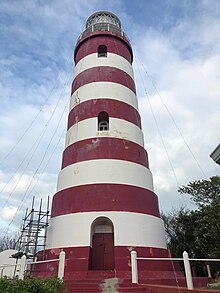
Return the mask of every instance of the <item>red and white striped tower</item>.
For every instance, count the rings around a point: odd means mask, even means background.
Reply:
[[[154,192],[152,175],[149,169],[147,153],[144,147],[144,142],[136,94],[132,65],[132,49],[128,39],[122,30],[120,20],[112,12],[100,11],[91,15],[86,23],[86,27],[76,44],[75,53],[75,72],[73,80],[65,148],[63,155],[62,168],[59,175],[56,193],[53,198],[52,215],[49,224],[46,249],[45,253],[40,252],[38,256],[39,260],[44,255],[46,259],[56,258],[61,250],[65,250],[67,258],[65,272],[66,276],[74,272],[85,272],[89,270],[115,270],[118,276],[126,275],[130,268],[130,250],[135,249],[140,256],[151,257],[165,257],[169,254],[166,245],[164,227],[159,212],[157,196]],[[140,261],[138,269],[154,272],[168,271],[172,269],[163,262],[148,262],[146,268]]]

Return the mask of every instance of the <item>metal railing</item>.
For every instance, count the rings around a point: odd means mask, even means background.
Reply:
[[[120,28],[115,25],[108,23],[98,23],[89,27],[82,32],[77,41],[77,44],[79,40],[88,34],[97,31],[109,31],[118,33],[125,38],[126,38],[129,43],[130,43],[130,41],[128,37],[124,32],[123,29]]]
[[[63,251],[61,251],[58,259],[54,259],[42,261],[28,262],[27,263],[27,259],[26,255],[24,255],[21,257],[20,264],[8,265],[4,265],[0,266],[0,270],[2,268],[1,278],[2,276],[3,278],[3,272],[4,268],[11,267],[21,267],[19,268],[18,279],[19,279],[23,280],[24,278],[27,267],[27,265],[31,265],[36,264],[54,262],[58,262],[58,272],[57,277],[61,280],[63,280],[64,275],[65,261],[65,252]]]
[[[204,261],[209,262],[211,261],[216,262],[220,262],[220,259],[199,259],[189,258],[188,254],[185,250],[183,253],[183,257],[181,258],[149,258],[137,257],[137,252],[135,251],[131,251],[131,269],[132,279],[132,283],[137,284],[138,284],[138,272],[137,261],[140,260],[157,260],[162,261],[160,260],[168,261],[166,260],[173,261],[183,261],[184,265],[185,274],[186,278],[187,287],[189,290],[193,290],[193,280],[191,270],[190,261]],[[211,277],[210,270],[208,272],[208,276]]]

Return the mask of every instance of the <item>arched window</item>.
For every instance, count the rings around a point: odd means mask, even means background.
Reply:
[[[107,46],[103,45],[99,45],[98,50],[98,57],[107,57]]]
[[[100,112],[98,116],[98,131],[108,131],[109,129],[109,117],[108,113],[103,111],[104,112]]]

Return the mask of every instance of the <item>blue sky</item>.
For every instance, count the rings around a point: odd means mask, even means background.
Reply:
[[[24,0],[10,1],[2,0],[0,11],[0,34],[1,39],[0,50],[0,93],[1,97],[0,118],[1,127],[0,132],[1,141],[0,148],[0,226],[3,232],[7,229],[15,229],[19,226],[25,208],[29,206],[33,194],[38,198],[54,195],[64,145],[70,90],[73,73],[73,52],[76,41],[84,26],[86,19],[96,10],[110,10],[120,18],[124,29],[131,41],[134,52],[134,67],[140,110],[145,138],[145,145],[149,155],[151,169],[154,177],[155,189],[158,195],[161,209],[166,212],[183,205],[192,208],[189,199],[178,194],[178,187],[191,181],[219,174],[219,167],[208,156],[219,142],[220,133],[219,129],[220,89],[219,77],[220,59],[220,41],[219,37],[220,19],[220,2],[216,0],[185,1],[163,0],[116,0],[108,1],[94,0],[86,1],[76,0],[50,1]]]

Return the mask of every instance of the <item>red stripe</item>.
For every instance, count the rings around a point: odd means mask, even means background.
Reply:
[[[72,109],[69,114],[68,121],[68,129],[73,125],[78,122],[89,118],[97,117],[100,112],[104,111],[108,112],[110,118],[111,117],[122,119],[130,122],[135,124],[136,125],[141,128],[141,121],[140,116],[137,110],[130,105],[126,103],[119,101],[111,99],[92,99],[79,104]]]
[[[180,271],[174,272],[173,269],[172,261],[164,261],[138,260],[139,277],[145,277],[145,278],[154,276],[155,277],[159,277],[166,276],[168,277],[175,276],[174,273],[179,274],[180,276]],[[116,269],[123,271],[128,271],[130,267],[130,251],[128,247],[122,246],[115,246],[115,265]],[[142,257],[149,258],[149,257],[156,258],[165,258],[169,257],[169,253],[167,249],[164,249],[152,247],[140,247],[132,246],[132,250],[136,250],[138,257]],[[143,276],[140,271],[145,271]],[[159,233],[156,230],[155,233]],[[151,232],[154,233],[154,231]]]
[[[62,168],[64,168],[69,165],[79,162],[88,160],[101,159],[115,159],[129,161],[140,164],[148,168],[149,168],[147,151],[139,145],[133,142],[127,140],[116,138],[104,137],[96,138],[91,138],[76,142],[67,147],[64,151],[63,155]]]
[[[53,259],[57,258],[62,250],[65,250],[67,259],[74,258],[84,258],[82,257],[88,258],[89,256],[89,251],[90,247],[84,246],[82,247],[63,247],[43,250],[38,252],[38,256],[37,257],[38,261],[40,261],[46,259]],[[132,249],[137,251],[138,257],[144,257],[149,258],[147,257],[158,258],[165,258],[170,257],[167,249],[161,248],[149,247],[133,246]],[[115,252],[115,256],[118,257],[124,257],[129,256],[130,258],[130,252],[126,246],[115,246],[116,251]]]
[[[90,275],[98,279],[101,275],[103,278],[103,271],[98,272],[96,271],[89,271],[91,260],[91,255],[92,249],[89,245],[84,247],[62,247],[54,249],[47,249],[43,251],[39,251],[37,255],[37,261],[45,260],[58,259],[61,251],[65,251],[65,279],[77,279],[88,278],[89,273]],[[151,247],[138,247],[134,246],[130,247],[124,246],[114,246],[115,262],[115,269],[119,278],[131,278],[131,273],[130,254],[131,250],[136,250],[138,257],[166,258],[170,257],[167,249]],[[173,265],[171,261],[139,260],[138,261],[139,278],[145,279],[152,278],[169,278],[181,277],[182,275],[176,263]],[[36,275],[48,275],[49,272],[52,276],[57,273],[57,265],[56,261],[51,263],[44,263],[35,265],[35,271],[41,271]],[[175,272],[173,271],[175,266]]]
[[[133,56],[131,47],[129,43],[124,39],[120,36],[121,37],[113,36],[114,35],[107,33],[109,32],[101,33],[103,32],[99,32],[96,34],[94,33],[83,38],[77,43],[74,54],[74,59],[76,64],[83,58],[88,55],[90,54],[97,53],[98,49],[98,46],[104,44],[107,46],[107,52],[114,53],[119,55],[123,57],[131,63],[132,63]]]
[[[113,211],[120,211],[141,213],[155,216],[160,217],[159,213],[158,202],[157,196],[153,192],[143,188],[132,186],[120,184],[90,184],[88,185],[83,185],[65,189],[55,194],[53,198],[52,209],[52,213],[51,217],[53,217],[66,214],[82,212]]]
[[[106,66],[98,66],[96,67],[87,69],[77,75],[72,84],[72,94],[79,88],[84,85],[87,84],[94,82],[114,82],[125,86],[132,90],[135,94],[136,93],[134,80],[125,72],[117,68]]]

